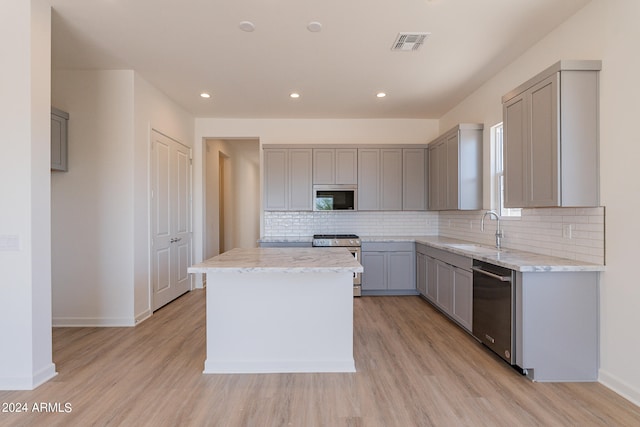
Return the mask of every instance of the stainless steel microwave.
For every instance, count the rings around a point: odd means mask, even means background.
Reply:
[[[314,205],[313,209],[316,211],[353,211],[357,210],[357,185],[313,185],[313,197]]]

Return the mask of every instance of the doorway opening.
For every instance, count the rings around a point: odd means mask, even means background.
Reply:
[[[204,213],[204,259],[210,258],[236,247],[256,247],[260,232],[260,163],[259,138],[236,138],[232,139],[208,138],[205,141],[205,153]]]

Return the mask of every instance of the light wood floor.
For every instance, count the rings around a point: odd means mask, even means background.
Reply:
[[[0,426],[342,426],[640,426],[640,409],[598,383],[547,384],[531,382],[496,357],[418,297],[365,297],[355,300],[354,354],[358,373],[352,374],[202,375],[205,352],[205,292],[200,290],[189,293],[155,313],[153,317],[134,328],[56,328],[53,333],[54,359],[60,375],[32,392],[0,392],[0,403],[25,402],[30,406],[40,402],[72,406],[69,413],[0,413]]]

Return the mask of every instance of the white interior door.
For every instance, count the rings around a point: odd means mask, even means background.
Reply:
[[[191,289],[187,269],[191,263],[191,149],[155,131],[152,131],[151,151],[152,155],[152,186],[151,190],[152,210],[151,214],[152,238],[152,307],[154,311]]]

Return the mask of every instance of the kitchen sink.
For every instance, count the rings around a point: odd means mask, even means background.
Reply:
[[[503,250],[499,249],[475,244],[449,244],[449,247],[462,250],[482,254],[493,254],[501,252]]]

